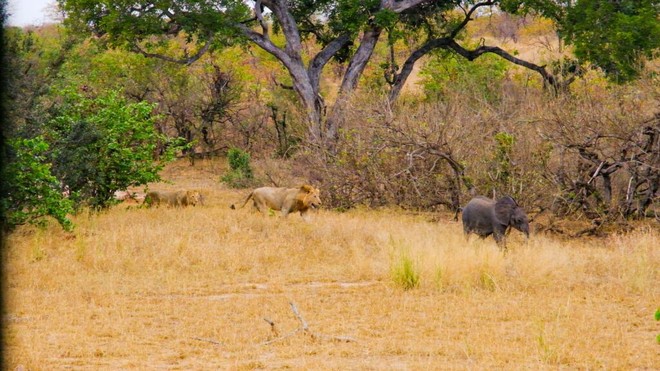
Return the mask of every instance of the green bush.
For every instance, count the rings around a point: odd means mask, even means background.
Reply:
[[[500,87],[509,66],[506,61],[495,55],[485,55],[473,61],[469,61],[450,52],[442,51],[434,54],[420,72],[425,93],[431,100],[444,98],[459,87],[463,90],[470,90],[474,96],[483,97],[488,101],[496,101],[501,93]]]
[[[228,173],[223,176],[221,180],[230,186],[236,188],[243,188],[249,186],[254,178],[251,166],[250,165],[250,154],[238,148],[230,148],[227,155],[229,165],[230,169]]]
[[[174,159],[174,152],[182,148],[180,140],[169,140],[155,130],[156,117],[152,114],[154,105],[145,102],[129,103],[115,91],[93,99],[87,98],[70,91],[64,91],[64,103],[57,107],[58,111],[49,124],[49,128],[54,139],[53,164],[54,174],[71,189],[73,200],[79,205],[86,205],[97,210],[106,208],[115,203],[114,192],[160,180],[159,172],[165,163]]]
[[[13,139],[8,142],[9,152],[8,163],[2,176],[3,188],[6,192],[0,201],[0,210],[3,220],[3,226],[8,229],[24,224],[46,225],[49,216],[53,218],[66,230],[71,230],[73,225],[66,215],[73,213],[73,202],[63,195],[59,182],[55,176],[51,174],[51,165],[46,157],[49,147],[42,136],[30,139]]]

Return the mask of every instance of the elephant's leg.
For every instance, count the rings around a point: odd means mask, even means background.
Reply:
[[[496,242],[499,247],[506,252],[507,251],[506,242],[506,235],[503,233],[497,233],[497,232],[493,234],[493,235]]]

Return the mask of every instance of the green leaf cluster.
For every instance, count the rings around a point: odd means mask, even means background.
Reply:
[[[660,308],[656,310],[655,315],[655,319],[656,321],[660,321]],[[660,344],[660,335],[659,333],[656,337],[657,343]]]
[[[59,7],[67,14],[65,25],[78,32],[90,30],[100,36],[109,35],[108,41],[114,46],[130,46],[144,41],[149,44],[156,45],[179,32],[186,33],[189,42],[194,39],[201,42],[212,41],[214,47],[222,47],[242,42],[243,38],[235,25],[250,18],[249,9],[245,2],[238,0],[154,0],[137,2],[129,0],[58,0]]]
[[[409,290],[419,287],[421,279],[419,270],[411,257],[406,254],[402,254],[397,261],[393,262],[391,269],[391,275],[393,282],[405,290]]]
[[[659,0],[623,0],[619,1],[603,0],[580,0],[568,9],[565,19],[561,23],[561,30],[563,38],[575,46],[575,54],[579,59],[591,62],[604,70],[613,81],[626,82],[638,76],[642,57],[651,58],[660,46],[660,22],[657,17],[660,4]]]
[[[468,61],[450,52],[442,51],[435,54],[421,70],[422,82],[426,95],[431,99],[440,99],[458,87],[469,88],[475,95],[484,97],[491,101],[498,99],[500,92],[500,83],[506,74],[509,64],[503,59],[493,55],[485,55],[474,61]]]
[[[3,219],[2,223],[5,228],[9,229],[25,224],[45,225],[50,217],[54,218],[65,230],[70,230],[74,227],[67,215],[73,213],[73,202],[63,195],[58,179],[52,174],[48,156],[49,145],[42,136],[30,139],[13,139],[8,142],[9,154],[8,163],[2,175],[3,188],[7,191],[0,201],[0,212]]]
[[[247,187],[254,178],[252,169],[250,165],[250,154],[238,148],[230,148],[227,153],[227,157],[230,169],[228,173],[223,176],[221,180],[232,187],[237,188]]]

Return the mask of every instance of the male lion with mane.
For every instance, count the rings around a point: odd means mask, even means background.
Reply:
[[[162,204],[169,206],[179,207],[194,206],[198,204],[203,204],[203,198],[200,192],[195,190],[181,190],[172,192],[154,191],[148,192],[145,198],[145,203],[150,206],[158,206]]]
[[[309,209],[314,209],[320,207],[321,203],[320,196],[320,190],[308,184],[304,184],[299,188],[265,187],[257,188],[250,193],[241,208],[243,207],[252,199],[256,208],[261,212],[265,214],[271,209],[281,211],[283,217],[287,217],[289,213],[298,212],[306,220],[306,215]],[[235,209],[234,204],[230,208]]]

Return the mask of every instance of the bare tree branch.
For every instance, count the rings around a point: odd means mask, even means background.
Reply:
[[[340,124],[340,120],[343,115],[344,107],[349,97],[357,85],[358,81],[370,59],[382,31],[381,27],[373,25],[370,28],[364,31],[359,47],[351,59],[343,79],[331,116],[327,118],[326,129],[326,137],[332,141],[336,139]]]
[[[189,65],[193,63],[199,59],[209,50],[211,45],[214,39],[210,37],[202,48],[197,51],[194,55],[183,59],[178,59],[155,53],[150,53],[141,48],[137,43],[134,43],[132,48],[134,52],[141,54],[146,57],[154,58],[163,60],[169,62],[185,65]]]
[[[469,11],[465,13],[465,16],[462,22],[450,33],[449,37],[453,39],[457,36],[460,31],[465,28],[465,27],[472,19],[472,14],[479,8],[485,6],[489,6],[494,5],[494,2],[489,0],[489,1],[478,3],[473,5]]]
[[[308,68],[311,81],[313,85],[318,91],[321,72],[330,59],[344,46],[351,41],[350,34],[346,33],[336,38],[332,41],[312,59]]]
[[[546,71],[545,66],[540,66],[535,64],[518,58],[510,54],[499,47],[495,46],[487,46],[483,45],[473,50],[465,49],[454,40],[449,40],[448,47],[467,59],[471,61],[486,53],[493,53],[513,63],[537,72],[543,77],[544,81],[552,86],[556,86],[556,78],[551,74]]]
[[[401,1],[393,0],[381,0],[381,9],[387,9],[391,10],[396,13],[400,13],[428,1],[429,0],[399,0]]]
[[[298,27],[295,19],[288,9],[288,5],[287,0],[261,0],[261,3],[270,9],[279,21],[282,28],[283,33],[286,37],[285,53],[291,58],[302,61],[300,53],[302,49],[302,43]]]
[[[263,17],[263,9],[262,2],[261,0],[257,0],[254,7],[256,18],[260,24],[262,28],[262,32],[264,36],[268,34],[268,27]]]
[[[291,58],[279,48],[270,40],[268,36],[254,31],[250,28],[244,24],[240,24],[236,26],[252,41],[267,52],[273,55],[285,65],[288,69],[292,62]]]
[[[556,89],[558,84],[555,76],[548,72],[545,67],[521,59],[514,56],[497,46],[487,46],[483,45],[473,50],[469,50],[463,47],[450,37],[443,37],[430,40],[415,51],[409,56],[395,80],[389,95],[389,99],[392,103],[397,99],[403,86],[413,69],[415,63],[422,57],[437,48],[444,48],[452,50],[470,61],[472,61],[484,54],[489,53],[495,54],[512,63],[526,68],[535,71],[540,74],[546,84]],[[575,79],[573,78],[566,81],[563,85],[569,84]]]

